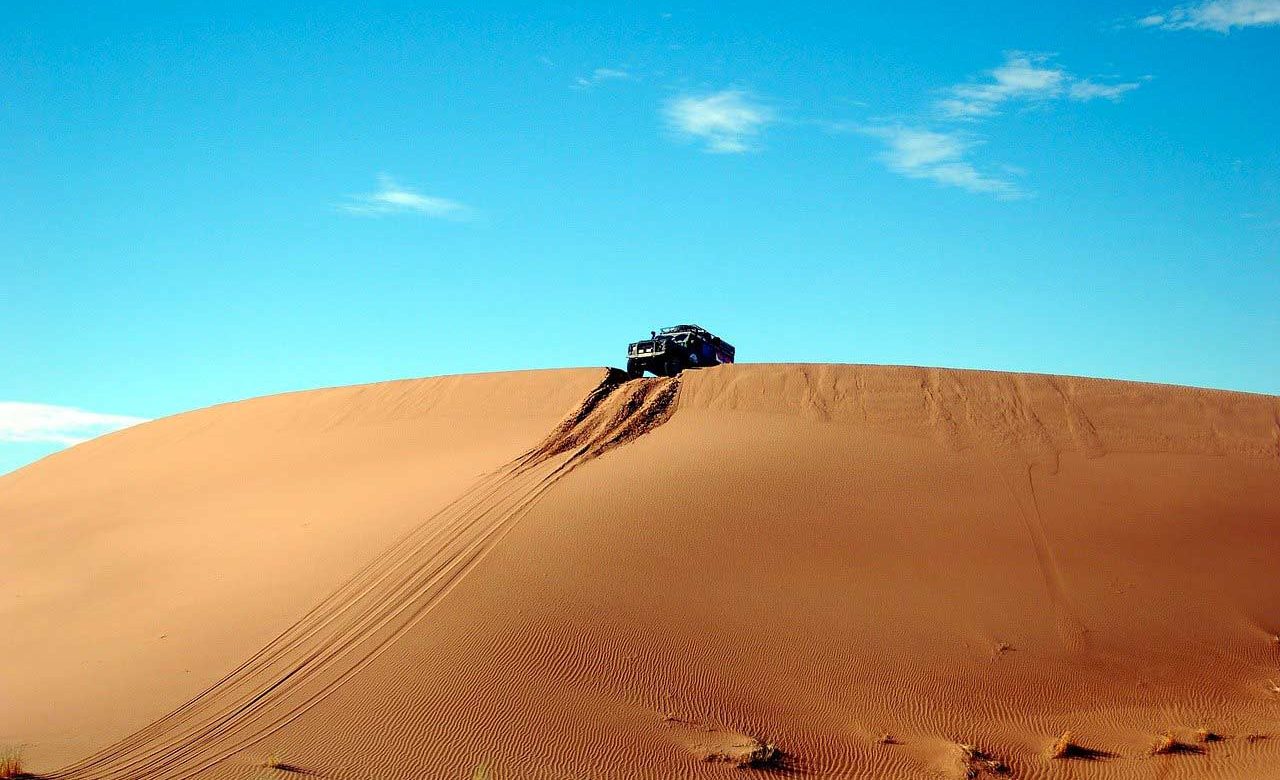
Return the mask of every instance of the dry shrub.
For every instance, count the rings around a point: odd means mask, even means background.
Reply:
[[[1010,774],[1010,769],[1007,765],[973,745],[963,744],[958,746],[961,752],[960,760],[965,773],[965,777],[971,780],[979,777],[984,773],[991,775],[1002,776]]]
[[[23,764],[21,750],[17,748],[0,749],[0,780],[13,780],[24,777]]]
[[[278,754],[271,754],[258,766],[264,769],[285,773],[302,774],[309,774],[307,771],[295,764],[291,764]]]
[[[1181,754],[1188,753],[1202,753],[1203,749],[1197,746],[1180,741],[1169,733],[1162,734],[1155,744],[1150,748],[1149,752],[1152,756]]]
[[[1064,759],[1073,757],[1079,752],[1080,746],[1074,742],[1072,733],[1066,730],[1050,747],[1048,754],[1050,759]]]
[[[1079,743],[1070,731],[1066,731],[1055,741],[1051,744],[1047,752],[1047,758],[1052,759],[1072,759],[1088,761],[1100,761],[1115,758],[1116,754],[1103,750],[1087,747]]]
[[[729,763],[738,768],[759,768],[777,766],[783,758],[783,752],[776,745],[751,738],[723,749],[713,750],[704,756],[704,761]]]

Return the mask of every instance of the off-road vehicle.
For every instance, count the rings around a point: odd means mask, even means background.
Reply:
[[[673,376],[687,368],[705,367],[734,362],[735,348],[720,338],[698,326],[685,324],[669,327],[651,333],[651,338],[631,343],[628,348],[627,372],[630,377],[640,377],[647,371],[658,376]]]

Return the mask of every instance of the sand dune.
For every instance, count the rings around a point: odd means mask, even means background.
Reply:
[[[473,778],[659,778],[776,777],[1269,778],[1280,776],[1280,398],[1052,376],[868,366],[737,365],[633,382],[600,369],[447,377],[268,397],[184,414],[110,435],[0,478],[4,547],[0,608],[9,631],[0,647],[0,746],[23,746],[28,771],[63,778]]]

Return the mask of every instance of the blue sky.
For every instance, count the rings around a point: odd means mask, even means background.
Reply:
[[[554,5],[369,3],[345,10],[308,3],[211,4],[194,10],[142,4],[10,3],[0,34],[0,287],[0,472],[128,421],[284,390],[446,373],[621,363],[626,342],[660,325],[694,320],[736,343],[741,360],[897,363],[1079,374],[1280,394],[1280,0],[1216,0],[1184,4],[1150,3],[923,3]]]

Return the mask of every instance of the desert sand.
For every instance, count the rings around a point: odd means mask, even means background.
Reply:
[[[1280,778],[1280,397],[1056,376],[855,365],[736,365],[628,382],[604,369],[520,372],[411,380],[272,396],[176,415],[90,441],[0,478],[0,618],[0,749],[21,749],[26,772],[69,780],[191,778],[591,778]]]

